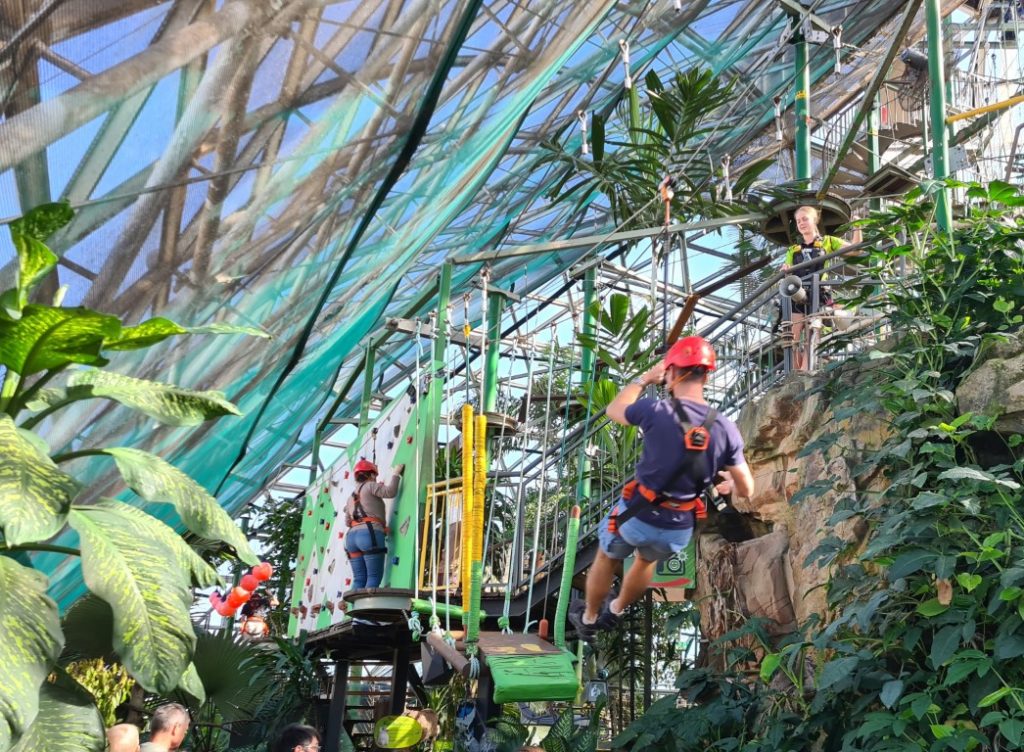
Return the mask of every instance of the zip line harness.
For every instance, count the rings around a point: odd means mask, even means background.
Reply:
[[[349,558],[358,558],[366,554],[375,554],[387,552],[383,540],[378,542],[377,534],[373,527],[375,523],[386,529],[385,522],[367,513],[361,503],[361,491],[366,482],[362,482],[352,494],[353,503],[352,526],[365,524],[370,534],[372,548],[359,552],[348,552]]]
[[[709,482],[707,452],[711,437],[710,430],[719,414],[716,409],[710,408],[702,424],[696,426],[690,422],[679,400],[674,398],[671,402],[677,423],[683,431],[684,467],[675,477],[689,477],[695,485],[695,497],[685,500],[677,499],[642,484],[635,478],[626,483],[623,489],[623,499],[628,505],[619,513],[617,504],[613,510],[609,524],[609,530],[614,533],[625,523],[646,507],[643,503],[628,504],[638,493],[647,503],[676,511],[693,511],[697,519],[704,519],[707,515],[707,508],[703,498],[703,493]]]

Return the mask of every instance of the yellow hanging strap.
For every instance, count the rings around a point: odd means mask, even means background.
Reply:
[[[472,405],[467,403],[462,406],[462,466],[463,478],[462,489],[461,544],[459,576],[461,581],[463,612],[468,613],[470,605],[470,568],[473,536],[471,532],[474,506],[474,463],[473,459],[474,449],[474,413]]]
[[[475,454],[475,462],[473,480],[474,487],[473,496],[474,500],[473,513],[471,525],[474,537],[473,548],[473,558],[469,564],[482,563],[484,557],[485,507],[486,478],[487,470],[487,420],[485,414],[476,415],[476,427],[474,432]]]

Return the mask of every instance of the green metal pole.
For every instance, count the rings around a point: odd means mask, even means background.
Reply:
[[[319,460],[321,444],[321,431],[319,426],[315,429],[314,434],[310,460],[310,470],[308,486],[312,487],[317,477],[319,466]]]
[[[440,273],[438,299],[438,309],[436,319],[436,325],[437,329],[434,341],[433,364],[434,373],[438,374],[445,369],[445,355],[447,347],[448,321],[448,308],[450,300],[453,264],[449,261],[442,266]]]
[[[364,362],[363,375],[363,391],[360,409],[359,424],[359,430],[361,431],[365,429],[369,423],[369,413],[372,396],[375,361],[375,347],[372,342],[367,345]]]
[[[798,30],[794,36],[795,52],[795,66],[794,75],[797,88],[794,109],[796,130],[795,135],[796,178],[809,188],[812,174],[810,123],[809,125],[811,81],[808,59],[808,44],[802,32]]]
[[[867,162],[869,176],[877,173],[881,166],[880,151],[880,141],[879,137],[880,121],[879,105],[877,97],[875,97],[867,120],[867,145],[868,149]],[[876,211],[880,209],[881,201],[877,198],[871,198],[870,203],[871,210]]]
[[[581,509],[577,504],[571,508],[567,529],[560,588],[557,601],[554,628],[554,644],[560,648],[565,649],[565,623],[569,606],[569,595],[572,589],[572,580],[575,569],[575,561],[579,538]]]
[[[501,294],[492,293],[488,296],[487,327],[487,345],[484,378],[484,403],[482,407],[483,412],[494,412],[497,406],[498,376],[501,331],[500,324],[503,306],[503,298]]]
[[[932,147],[933,177],[937,180],[942,180],[949,176],[949,137],[945,122],[946,114],[946,92],[941,10],[940,0],[926,0],[926,17],[929,65],[930,93],[930,115]],[[936,196],[937,223],[940,230],[947,231],[952,228],[952,215],[947,188],[942,188]]]
[[[582,333],[592,337],[595,333],[595,320],[591,310],[592,305],[595,298],[596,274],[596,267],[592,266],[586,270],[583,283],[584,305],[582,324]],[[593,379],[594,357],[593,351],[587,347],[583,347],[581,359],[581,382],[585,386]]]
[[[584,308],[582,322],[582,333],[593,337],[596,329],[594,317],[591,312],[591,307],[595,298],[596,274],[596,267],[591,267],[585,271],[583,290],[584,294]],[[576,494],[577,502],[582,505],[589,503],[591,495],[591,461],[586,452],[586,441],[584,440],[579,452],[579,474]],[[589,390],[594,378],[594,352],[585,345],[582,349],[581,362],[581,385],[584,390]],[[588,408],[588,417],[593,413],[592,408]]]

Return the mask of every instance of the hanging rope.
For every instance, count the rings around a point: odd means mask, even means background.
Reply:
[[[430,468],[430,512],[429,516],[430,524],[430,556],[427,564],[430,568],[431,590],[431,613],[429,621],[429,626],[432,633],[441,634],[440,623],[437,608],[439,556],[437,541],[438,518],[437,513],[437,498],[438,494],[436,473],[437,467],[436,454]],[[436,312],[431,312],[429,317],[430,331],[430,350],[432,354],[436,352],[437,334],[437,327]],[[446,363],[446,352],[440,359],[441,366],[433,373],[430,387],[431,391],[436,388],[434,384],[444,384],[436,380],[444,378],[444,367]]]
[[[480,341],[480,352],[481,360],[485,362],[488,340],[488,288],[489,270],[485,266],[480,272],[481,280],[481,295],[480,312],[482,321]],[[483,415],[486,409],[485,404],[487,384],[486,371],[486,366],[481,367],[479,414]]]
[[[413,523],[412,527],[414,547],[413,560],[418,563],[420,559],[419,536],[415,533],[420,529],[419,506],[419,493],[421,486],[422,423],[421,418],[422,412],[421,408],[422,384],[421,364],[423,351],[422,344],[422,320],[417,318],[415,331],[416,357],[413,380],[413,408],[415,412],[414,443],[415,449],[413,462],[414,470],[414,491],[416,495],[413,513]],[[413,610],[408,620],[408,627],[415,642],[419,640],[423,629],[418,611]],[[419,576],[413,576],[414,598],[420,600]]]
[[[784,125],[782,109],[782,95],[777,95],[773,98],[775,113],[775,118],[774,116],[776,141],[781,142],[784,140],[784,132],[783,125]]]
[[[842,68],[842,63],[841,56],[843,45],[842,39],[843,25],[838,25],[831,28],[831,36],[834,54],[834,72],[837,79],[841,76]]]
[[[538,550],[540,539],[540,529],[546,488],[548,456],[547,436],[545,432],[541,463],[540,483],[535,520],[531,554],[531,563],[523,634],[527,633],[533,623],[530,619],[532,604],[534,584],[537,568]],[[554,324],[552,324],[549,346],[548,377],[546,400],[544,415],[550,415],[551,411],[552,388],[555,376],[554,372],[555,352],[557,348],[557,332]]]
[[[578,121],[580,125],[582,142],[581,152],[584,156],[590,153],[587,135],[587,116],[585,110],[578,110],[577,115]]]
[[[618,43],[623,59],[625,73],[624,82],[624,87],[627,91],[632,89],[633,85],[633,81],[631,76],[630,63],[630,46],[628,40],[624,39],[620,39]]]
[[[523,493],[525,481],[525,473],[521,473],[516,498],[516,512],[511,548],[514,559],[510,559],[508,566],[507,584],[502,615],[498,621],[499,627],[504,634],[512,634],[509,617],[511,597],[515,583],[516,561],[522,562],[523,553],[517,549],[522,529],[523,513]],[[525,402],[525,419],[523,423],[521,446],[524,450],[530,434],[530,420],[533,386],[533,380],[536,351],[536,342],[534,338],[530,338],[530,347],[528,353],[525,344],[522,349],[528,364],[526,401]]]
[[[444,521],[445,541],[445,575],[446,579],[445,592],[445,628],[444,639],[447,644],[454,648],[456,642],[451,632],[451,592],[454,586],[452,575],[451,538],[452,495],[451,490],[451,436],[452,432],[451,413],[451,377],[454,372],[454,367],[448,367],[445,377],[444,399],[447,421],[445,457],[445,474],[446,484]],[[450,342],[454,327],[452,319],[453,313],[453,306],[449,303],[447,311],[447,335]],[[453,363],[457,355],[456,353],[453,357]],[[447,356],[444,363],[448,365]]]

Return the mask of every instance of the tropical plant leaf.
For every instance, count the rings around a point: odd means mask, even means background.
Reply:
[[[74,215],[74,211],[67,201],[42,204],[32,209],[23,216],[10,223],[11,232],[45,242],[54,233],[69,223]]]
[[[0,555],[0,667],[0,749],[7,749],[33,722],[40,708],[40,689],[62,649],[63,639],[56,605],[46,594],[48,580],[42,573],[24,566],[9,557]]]
[[[230,335],[236,334],[253,336],[265,339],[273,339],[271,334],[257,327],[246,326],[221,323],[213,323],[199,326],[188,327],[189,333],[196,334],[207,334]]]
[[[103,452],[113,457],[123,478],[129,487],[145,500],[157,502],[167,502],[173,504],[186,527],[195,534],[206,539],[223,541],[232,546],[243,561],[254,566],[260,560],[252,550],[247,540],[232,518],[221,508],[213,496],[186,474],[156,455],[137,449],[121,447],[102,449]]]
[[[61,403],[67,398],[67,394],[66,390],[54,387],[43,387],[37,391],[32,397],[25,402],[25,406],[29,411],[37,412],[52,407]]]
[[[39,710],[34,722],[10,752],[102,752],[107,747],[103,722],[100,712],[88,691],[62,670],[57,672],[55,680],[44,682],[39,695]]]
[[[197,556],[171,528],[142,511],[121,502],[105,499],[91,506],[71,507],[69,524],[80,535],[83,577],[88,588],[110,605],[114,615],[114,648],[129,672],[148,691],[166,693],[176,688],[190,662],[195,640],[188,609],[192,599],[190,580],[206,587],[217,582],[216,573]]]
[[[757,160],[744,167],[743,171],[735,181],[733,187],[734,193],[741,194],[748,190],[762,173],[774,164],[774,159],[767,159]]]
[[[150,347],[172,336],[188,334],[241,334],[266,338],[270,338],[269,334],[255,327],[239,326],[221,323],[216,323],[195,327],[185,327],[163,317],[155,317],[137,325],[123,328],[118,338],[104,341],[103,350],[132,350]]]
[[[203,683],[198,673],[194,663],[190,662],[182,675],[178,686],[180,690],[184,691],[197,700],[200,704],[206,702],[206,694]]]
[[[18,311],[26,306],[30,293],[58,262],[58,258],[43,242],[55,231],[69,222],[74,214],[67,202],[42,204],[10,224],[10,231],[19,262],[19,273],[16,291],[17,300],[16,304]]]
[[[594,113],[592,117],[591,130],[591,145],[593,157],[595,165],[599,165],[603,160],[605,152],[605,121],[603,116],[599,113]]]
[[[19,320],[11,321],[0,318],[0,363],[24,377],[41,371],[58,368],[74,363],[90,365],[104,365],[107,361],[99,354],[104,340],[117,337],[122,329],[118,318],[84,308],[61,308],[39,305],[26,305]]]
[[[76,398],[99,397],[111,399],[138,410],[162,423],[181,426],[196,425],[208,419],[225,415],[241,415],[240,411],[218,391],[198,391],[163,383],[145,380],[114,373],[91,369],[73,373],[69,380],[69,395]]]
[[[257,707],[273,690],[279,679],[273,671],[280,653],[273,647],[273,643],[258,644],[226,641],[222,637],[199,631],[197,635],[197,643],[192,662],[201,680],[209,701],[217,705],[218,711],[226,722],[249,719],[253,708]]]
[[[61,471],[47,455],[41,451],[37,443],[27,439],[24,432],[19,430],[9,416],[0,414],[0,527],[7,543],[15,545],[44,540],[54,535],[63,527],[68,508],[79,487],[74,479]]]
[[[93,594],[89,593],[75,602],[67,611],[61,620],[65,641],[64,648],[59,660],[60,665],[64,666],[73,661],[99,658],[110,659],[115,653],[112,640],[113,630],[113,614],[108,603]]]
[[[21,317],[21,306],[19,303],[18,291],[15,287],[7,290],[0,294],[0,316],[13,321]]]

